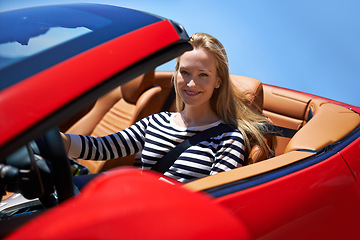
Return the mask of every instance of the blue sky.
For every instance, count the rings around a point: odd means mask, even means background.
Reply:
[[[183,25],[190,36],[194,32],[206,32],[218,38],[226,48],[229,59],[231,73],[257,78],[263,82],[314,94],[355,105],[360,107],[360,97],[359,93],[360,85],[360,1],[356,0],[231,0],[216,1],[190,0],[165,1],[159,0],[103,0],[93,1],[75,0],[75,2],[93,2],[117,5],[149,12],[171,19]],[[0,0],[0,10],[42,4],[72,2],[67,0],[60,1],[56,0],[49,1],[41,0]],[[161,70],[173,70],[174,61],[157,68]]]

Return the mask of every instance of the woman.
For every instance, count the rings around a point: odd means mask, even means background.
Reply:
[[[142,169],[151,169],[159,159],[181,142],[199,132],[224,123],[234,128],[188,148],[178,157],[174,163],[164,174],[181,182],[185,182],[232,169],[244,165],[244,158],[245,152],[251,146],[250,142],[255,142],[260,145],[264,152],[270,151],[261,133],[263,127],[268,120],[250,110],[234,89],[229,78],[228,62],[225,50],[222,45],[216,38],[204,33],[197,33],[192,36],[190,40],[194,50],[186,52],[177,59],[173,78],[176,91],[176,103],[179,113],[163,112],[149,116],[139,121],[132,126],[122,131],[108,136],[96,138],[76,135],[63,135],[65,145],[71,157],[95,160],[105,160],[141,152],[140,163]]]

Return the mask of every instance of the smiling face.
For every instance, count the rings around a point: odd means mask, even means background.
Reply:
[[[201,107],[202,110],[210,108],[210,99],[213,94],[214,89],[220,87],[220,81],[217,74],[216,69],[216,60],[214,56],[209,52],[202,48],[195,48],[194,50],[184,53],[181,57],[179,63],[179,69],[177,75],[177,90],[179,95],[185,104],[185,108],[192,107]]]

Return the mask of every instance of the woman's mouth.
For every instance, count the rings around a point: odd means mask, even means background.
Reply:
[[[195,96],[200,94],[202,92],[196,91],[194,91],[184,90],[185,94],[189,96]]]

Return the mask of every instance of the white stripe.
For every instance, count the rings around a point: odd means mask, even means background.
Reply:
[[[182,160],[176,160],[174,164],[177,164],[191,167],[201,170],[205,170],[210,172],[211,169],[211,165],[209,166],[202,164],[188,161]],[[209,160],[208,162],[210,162]]]

